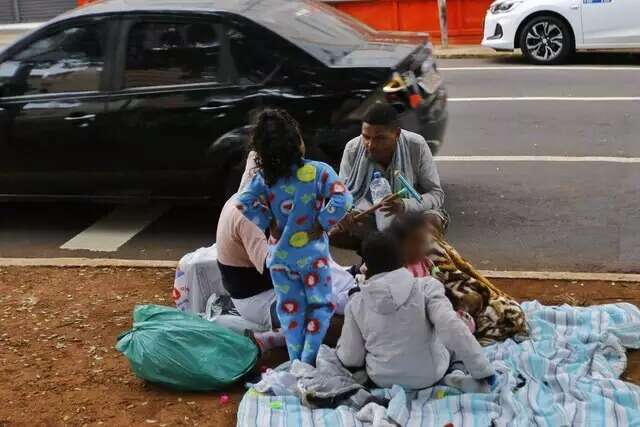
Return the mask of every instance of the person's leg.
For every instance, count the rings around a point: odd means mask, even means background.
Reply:
[[[495,375],[489,378],[482,380],[475,379],[471,376],[461,360],[457,359],[455,352],[450,352],[450,360],[449,367],[444,377],[441,381],[444,384],[450,387],[456,388],[465,393],[486,393],[490,392],[495,381],[496,380]]]
[[[302,283],[298,280],[293,280],[287,272],[280,269],[274,270],[272,268],[271,273],[277,300],[277,312],[286,341],[288,351],[290,360],[300,359],[304,345],[305,329],[305,316],[307,307],[307,303],[305,299],[300,293],[304,291]]]
[[[222,314],[216,317],[215,321],[219,324],[235,331],[239,333],[250,334],[252,338],[260,348],[263,353],[277,347],[284,347],[286,344],[284,336],[279,327],[279,322],[272,322],[272,315],[278,316],[275,314],[276,297],[273,289],[250,297],[241,299],[231,299],[232,306],[237,314]]]
[[[286,339],[281,329],[276,330],[272,330],[263,332],[251,332],[260,349],[263,353],[271,350],[275,348],[286,347]]]
[[[271,329],[281,329],[280,319],[279,318],[277,314],[277,301],[274,300],[274,301],[271,306],[270,311],[271,317]]]
[[[279,322],[273,322],[272,317],[272,309],[277,321],[276,307],[277,307],[275,291],[273,289],[261,293],[252,297],[243,299],[239,305],[235,301],[238,311],[243,318],[259,323],[262,327],[259,329],[250,329],[251,334],[263,353],[273,349],[286,346],[286,341],[283,333],[279,326]]]
[[[225,327],[233,331],[241,334],[248,329],[254,331],[264,331],[268,330],[261,325],[247,320],[240,316],[236,315],[227,314],[223,314],[215,317],[213,321],[217,324]]]
[[[308,307],[305,328],[305,338],[301,361],[315,365],[316,355],[330,325],[331,319],[336,306],[332,302],[331,270],[328,265],[320,268],[305,272],[302,279],[305,286],[306,299]]]

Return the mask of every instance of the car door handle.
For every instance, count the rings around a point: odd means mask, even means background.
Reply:
[[[94,114],[85,114],[87,115],[77,116],[71,115],[64,118],[64,120],[69,121],[91,121],[95,119],[96,115]]]

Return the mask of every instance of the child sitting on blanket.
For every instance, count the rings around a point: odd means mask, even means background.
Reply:
[[[435,278],[416,278],[404,267],[398,240],[391,234],[383,232],[372,234],[362,245],[362,255],[367,266],[367,280],[351,298],[346,308],[343,329],[337,348],[337,355],[343,365],[349,368],[365,367],[369,377],[378,387],[390,387],[395,384],[411,389],[419,389],[429,387],[440,381],[448,371],[453,352],[475,380],[493,379],[494,372],[477,341],[457,315],[444,293],[444,286]]]
[[[428,232],[423,212],[410,212],[402,216],[396,217],[392,223],[388,231],[396,237],[401,248],[401,252],[405,266],[416,278],[425,277],[432,275],[437,278],[437,270],[432,262],[426,256],[428,245]]]
[[[439,270],[431,260],[427,257],[427,253],[429,253],[430,241],[429,237],[431,233],[427,219],[423,212],[410,212],[404,215],[396,217],[387,231],[392,234],[398,239],[405,267],[411,272],[414,277],[419,278],[432,276],[440,281]],[[454,307],[459,316],[467,326],[473,335],[475,332],[475,322],[472,316],[467,312],[466,307],[463,305],[459,307]],[[445,292],[449,298],[447,290],[445,287]]]

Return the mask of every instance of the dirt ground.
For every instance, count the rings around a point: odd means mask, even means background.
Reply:
[[[130,327],[132,307],[136,304],[151,303],[172,305],[171,294],[173,271],[153,269],[77,268],[0,268],[0,410],[0,426],[81,426],[170,425],[235,426],[236,411],[243,392],[242,384],[226,392],[231,397],[228,404],[220,404],[221,393],[198,394],[170,392],[145,383],[131,375],[127,360],[114,349],[117,335]],[[584,305],[623,301],[640,305],[640,284],[601,282],[573,282],[517,280],[495,280],[497,285],[520,300],[536,299],[546,304],[566,303]],[[640,385],[640,352],[630,352],[629,367],[624,376],[626,380]],[[257,366],[273,365],[284,359],[284,354],[276,352]]]

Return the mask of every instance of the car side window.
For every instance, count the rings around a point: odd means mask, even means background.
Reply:
[[[224,79],[220,60],[221,52],[219,25],[201,22],[183,23],[154,22],[140,22],[133,25],[129,33],[126,52],[126,64],[124,76],[124,83],[126,88],[204,83],[221,83]]]
[[[226,27],[226,35],[229,45],[230,58],[232,62],[234,71],[234,83],[242,85],[249,84],[255,84],[263,82],[278,65],[279,59],[279,52],[269,45],[268,38],[260,38],[255,34],[248,32],[239,30],[233,27]]]
[[[99,90],[104,64],[107,25],[103,22],[99,24],[75,26],[60,30],[37,40],[0,65],[0,87],[2,87],[2,96],[17,96],[41,94],[75,92],[95,91]]]
[[[231,71],[231,82],[242,85],[263,83],[269,77],[279,83],[284,83],[305,71],[303,70],[309,67],[309,59],[295,46],[279,38],[269,31],[237,20],[230,20],[225,27],[226,40],[228,44],[229,57],[231,61],[228,67]]]

